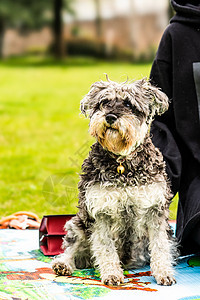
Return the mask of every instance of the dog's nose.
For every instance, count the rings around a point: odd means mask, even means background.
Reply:
[[[106,119],[107,123],[111,125],[112,124],[117,120],[117,116],[113,114],[108,114],[106,117]]]

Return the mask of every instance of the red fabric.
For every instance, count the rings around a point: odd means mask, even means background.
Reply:
[[[63,253],[63,249],[61,248],[63,240],[64,235],[65,236],[66,232],[64,228],[65,223],[71,219],[74,215],[48,215],[43,217],[39,230],[40,244],[40,249],[43,253],[45,255],[51,255],[49,256],[57,255],[61,253]]]

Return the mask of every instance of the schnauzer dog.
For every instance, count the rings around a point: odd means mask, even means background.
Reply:
[[[150,136],[150,126],[155,115],[160,115],[168,109],[168,99],[166,95],[148,81],[144,79],[133,82],[116,83],[107,79],[107,81],[100,81],[93,84],[89,92],[81,102],[81,112],[90,118],[89,133],[98,140],[92,146],[88,158],[83,162],[79,185],[79,211],[65,226],[67,233],[63,240],[64,253],[56,257],[53,261],[52,267],[57,275],[71,275],[75,268],[86,268],[94,266],[99,269],[102,282],[107,285],[118,285],[124,281],[123,268],[135,268],[143,266],[150,261],[151,272],[159,285],[171,285],[175,283],[173,267],[174,255],[176,251],[176,247],[168,221],[170,199],[172,198],[169,182],[166,175],[165,166],[161,153],[152,143]]]

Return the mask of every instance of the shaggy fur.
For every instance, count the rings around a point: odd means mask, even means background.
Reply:
[[[105,82],[101,81],[93,84],[90,91],[81,102],[81,112],[90,118],[90,134],[96,138],[97,142],[92,146],[88,157],[82,165],[82,172],[79,184],[79,210],[76,216],[66,223],[65,228],[67,232],[63,242],[64,253],[56,257],[53,261],[53,268],[57,275],[70,275],[75,268],[83,268],[95,266],[99,269],[103,283],[109,285],[117,285],[124,282],[123,268],[135,268],[150,263],[152,273],[158,284],[169,285],[175,283],[174,274],[172,266],[176,249],[168,223],[169,205],[172,196],[166,174],[164,161],[160,152],[152,143],[149,134],[149,129],[155,113],[161,114],[168,109],[168,100],[165,94],[153,86],[145,79],[131,83],[116,83],[109,80]],[[117,169],[119,165],[124,166],[124,171],[118,173]]]

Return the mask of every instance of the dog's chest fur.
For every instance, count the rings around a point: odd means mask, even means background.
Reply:
[[[103,213],[112,216],[112,218],[119,218],[122,213],[127,215],[127,218],[133,214],[137,217],[141,217],[154,207],[163,207],[166,201],[165,197],[166,189],[166,185],[165,181],[160,183],[153,183],[146,185],[135,186],[117,187],[113,187],[108,184],[96,184],[86,189],[85,198],[85,202],[87,209],[88,213],[95,219],[99,213]]]

